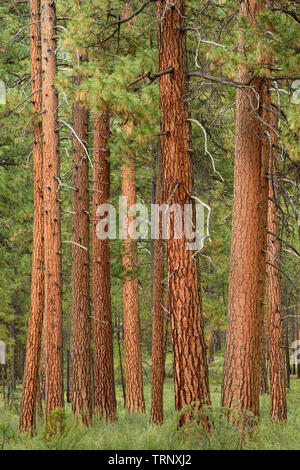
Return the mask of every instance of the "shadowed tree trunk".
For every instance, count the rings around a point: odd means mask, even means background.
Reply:
[[[163,308],[164,304],[164,287],[163,283],[164,275],[164,250],[163,243],[161,238],[162,234],[161,227],[161,213],[160,216],[159,239],[153,241],[154,245],[153,264],[153,277],[152,332],[152,378],[151,401],[151,413],[150,422],[160,425],[163,421],[163,387],[165,371],[165,313]],[[162,181],[162,164],[160,148],[157,155],[156,176],[156,196],[155,198],[156,204],[161,204],[163,192]]]
[[[55,3],[51,0],[41,0],[42,62],[43,73],[42,78],[43,128],[43,154],[44,158],[43,175],[44,213],[45,281],[45,308],[44,312],[46,324],[46,354],[47,358],[46,371],[46,419],[49,423],[51,411],[63,407],[63,375],[62,352],[62,312],[61,257],[61,217],[59,197],[59,177],[60,173],[59,162],[58,106],[58,96],[54,85],[56,73],[56,52],[57,48],[56,39],[56,16]]]
[[[208,361],[209,363],[213,363],[214,361],[214,330],[212,330],[211,329],[209,338],[209,342],[208,351],[209,349]]]
[[[100,416],[105,417],[107,421],[114,421],[116,418],[116,404],[114,375],[113,352],[112,319],[111,304],[110,281],[110,262],[109,239],[98,239],[96,229],[99,217],[97,213],[97,208],[102,204],[107,204],[109,201],[110,189],[110,171],[108,141],[109,137],[109,124],[110,120],[108,112],[104,112],[103,114],[94,116],[94,146],[93,195],[93,230],[92,234],[93,246],[93,305],[94,327],[94,372],[95,394],[95,407]]]
[[[261,364],[260,385],[260,394],[269,394],[268,377],[266,360],[267,354],[266,355],[267,345],[265,330],[265,327],[263,327],[262,336],[261,358]]]
[[[279,198],[278,186],[276,182],[277,179],[278,157],[276,150],[277,139],[274,131],[271,128],[268,133],[269,139],[266,151],[269,157],[269,189],[268,212],[268,225],[266,279],[267,315],[268,344],[269,352],[270,394],[270,409],[271,417],[274,421],[287,420],[286,381],[285,377],[284,332],[284,328],[282,316],[281,280],[280,267],[281,247],[279,238],[280,230],[280,223],[278,210]],[[276,130],[278,119],[276,115],[270,112],[265,111],[264,119]],[[265,93],[264,104],[271,111],[272,105],[269,91]],[[272,109],[276,113],[276,109]]]
[[[38,386],[39,365],[42,333],[44,304],[44,244],[43,235],[44,231],[43,222],[43,159],[42,136],[42,122],[41,117],[34,117],[32,134],[33,142],[33,193],[34,215],[32,267],[31,294],[31,306],[26,350],[25,369],[23,379],[23,388],[21,406],[19,427],[21,432],[34,432],[36,425],[35,415],[36,403],[36,393]],[[41,89],[42,85],[41,52],[40,9],[40,0],[30,0],[30,64],[31,86],[33,96],[32,101],[34,114],[39,115],[42,111],[42,98]]]
[[[290,361],[289,342],[289,331],[288,318],[286,318],[284,322],[284,339],[285,359],[285,368],[286,386],[289,390],[290,388],[290,380],[291,370]]]
[[[235,407],[243,413],[242,421],[249,422],[247,412],[252,412],[255,416],[259,416],[259,393],[261,358],[262,311],[264,291],[265,249],[267,214],[267,181],[266,177],[267,159],[263,148],[263,133],[257,113],[261,113],[261,103],[263,94],[262,87],[263,80],[259,78],[254,78],[251,83],[251,89],[247,89],[247,97],[244,89],[238,89],[236,97],[236,133],[235,156],[234,185],[234,202],[232,230],[230,274],[228,309],[228,320],[222,395],[222,406],[229,408]],[[248,16],[255,35],[255,16],[260,9],[260,2],[253,0],[241,3],[241,13]],[[250,80],[252,72],[243,65],[239,65],[238,81],[244,83]],[[239,46],[240,52],[243,47],[241,36]]]
[[[178,204],[181,210],[183,221],[184,205],[193,203],[192,165],[189,151],[191,147],[191,129],[188,121],[189,117],[186,42],[185,35],[182,31],[184,24],[185,5],[183,0],[176,3],[176,8],[169,8],[167,0],[157,3],[159,63],[159,73],[173,68],[173,72],[161,76],[159,80],[160,94],[161,124],[161,145],[163,168],[164,201],[168,204]],[[189,241],[182,232],[180,239],[174,239],[174,214],[171,214],[170,225],[170,238],[167,242],[167,250],[169,306],[171,317],[171,328],[175,390],[175,404],[177,411],[191,404],[196,412],[202,405],[210,402],[208,380],[206,353],[201,316],[202,315],[197,262],[193,257],[193,251],[187,249],[185,244]],[[180,427],[190,420],[192,412],[184,412],[180,418]]]
[[[72,317],[70,358],[71,362],[71,368],[70,398],[73,414],[82,416],[82,422],[86,425],[90,424],[92,408],[91,397],[91,384],[90,365],[91,361],[90,342],[90,309],[89,286],[89,194],[88,190],[89,182],[89,173],[87,152],[88,144],[88,129],[89,113],[87,108],[80,103],[75,101],[72,107],[72,118],[74,131],[78,137],[73,136],[72,147],[72,187],[76,190],[72,191],[72,295]],[[74,57],[74,62],[87,61],[86,52]],[[80,75],[76,74],[72,77],[74,85],[80,85],[81,79]]]

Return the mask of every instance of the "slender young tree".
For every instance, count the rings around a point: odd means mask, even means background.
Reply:
[[[153,272],[153,287],[152,318],[152,377],[151,400],[151,422],[155,424],[161,424],[163,421],[163,387],[165,371],[165,324],[164,297],[164,287],[163,283],[164,275],[164,248],[162,239],[161,220],[161,213],[160,215],[159,238],[154,240],[154,244],[153,263],[154,267]],[[157,156],[156,173],[156,196],[155,198],[156,204],[161,204],[163,195],[162,178],[162,163],[160,149]]]
[[[42,112],[42,95],[41,90],[42,86],[41,53],[40,8],[40,0],[30,0],[30,68],[33,110],[36,116],[33,122],[32,139],[33,137],[33,202],[34,206],[33,223],[34,223],[33,234],[32,270],[31,291],[31,306],[27,341],[25,365],[23,380],[23,387],[19,427],[21,432],[34,432],[36,425],[35,415],[36,403],[36,391],[39,386],[39,382],[38,378],[43,320],[44,302],[44,243],[43,236],[44,230],[43,223],[43,160],[42,137],[42,120],[40,116]]]
[[[45,308],[44,312],[46,324],[46,354],[47,358],[45,386],[46,390],[46,420],[49,425],[51,412],[58,408],[63,408],[63,374],[62,351],[62,300],[61,267],[61,217],[59,191],[60,174],[59,155],[58,112],[58,96],[54,85],[57,66],[56,54],[57,48],[56,39],[57,35],[56,26],[56,6],[54,0],[41,0],[41,28],[42,62],[43,143],[43,153],[44,159],[43,172],[44,222],[44,234],[45,288]]]
[[[268,132],[269,140],[266,144],[266,151],[269,156],[269,181],[268,214],[268,221],[266,280],[267,314],[268,345],[269,353],[270,393],[270,409],[271,417],[275,422],[287,419],[286,383],[285,374],[284,333],[284,327],[282,319],[281,277],[280,268],[281,245],[279,236],[280,234],[280,222],[278,210],[279,198],[279,194],[278,185],[276,181],[278,177],[278,157],[276,149],[277,138],[274,131],[278,128],[277,124],[276,107],[272,109],[272,105],[269,91],[267,89],[264,99],[265,113],[264,117],[272,127]]]
[[[141,354],[140,333],[139,305],[137,268],[138,258],[136,241],[130,238],[128,233],[128,229],[134,218],[130,216],[127,221],[123,223],[123,235],[124,239],[123,246],[124,253],[122,258],[123,270],[123,314],[124,336],[125,372],[126,407],[129,412],[145,412],[145,405],[143,391],[142,360]],[[122,176],[122,196],[127,198],[128,207],[136,203],[136,177],[135,158],[126,154],[121,170]],[[134,125],[130,119],[124,127],[124,130],[129,140]],[[126,2],[123,7],[124,17],[129,17],[132,11],[131,2]],[[132,24],[127,21],[127,27],[131,28]]]
[[[157,2],[159,72],[164,72],[172,68],[173,72],[160,76],[159,82],[160,94],[161,126],[161,145],[163,168],[164,201],[168,204],[178,204],[181,210],[183,219],[184,205],[193,203],[192,163],[189,151],[191,147],[191,132],[189,118],[186,41],[184,30],[185,0],[180,0],[176,3],[176,7],[170,7],[167,0]],[[175,390],[175,408],[179,410],[191,404],[197,411],[202,405],[210,402],[208,380],[206,352],[202,321],[201,298],[199,288],[199,274],[196,261],[193,256],[193,251],[186,249],[188,240],[183,233],[180,239],[174,239],[174,214],[171,214],[170,225],[170,237],[167,241],[167,252],[169,308],[171,316],[171,328]],[[180,425],[184,425],[191,418],[191,413],[187,412],[181,415]]]
[[[265,261],[265,248],[267,213],[267,182],[266,175],[268,158],[263,150],[263,131],[259,114],[262,108],[263,82],[262,78],[253,78],[250,89],[238,89],[236,97],[236,131],[234,185],[234,203],[232,228],[229,293],[228,306],[228,320],[222,395],[222,405],[227,408],[235,407],[241,411],[246,422],[248,418],[247,412],[252,412],[255,416],[259,416],[259,394],[261,355],[261,346]],[[255,34],[255,18],[261,7],[260,1],[249,0],[241,4],[241,14],[247,16]],[[238,72],[238,81],[242,83],[250,82],[253,73],[245,65],[239,65]],[[240,35],[239,50],[243,50],[243,39]]]
[[[137,258],[137,247],[136,240],[131,239],[128,233],[128,228],[134,221],[134,217],[128,217],[127,225],[123,227],[125,230],[123,246],[124,253],[122,258],[123,268],[123,313],[124,335],[125,369],[125,373],[126,407],[129,412],[145,412],[145,405],[143,391],[142,362],[141,354],[139,308],[138,295]],[[136,203],[136,178],[135,163],[133,159],[127,160],[122,166],[122,196],[127,198],[128,207]]]
[[[209,338],[208,351],[208,362],[210,363],[214,362],[214,331],[215,330],[211,329]]]
[[[89,286],[89,193],[88,189],[89,183],[89,172],[87,152],[88,144],[88,131],[89,113],[87,108],[79,102],[74,101],[72,108],[72,115],[74,135],[72,145],[72,185],[73,189],[72,194],[72,273],[72,321],[70,358],[71,358],[71,397],[72,413],[82,416],[82,420],[85,425],[90,425],[92,408],[91,399],[91,380],[90,369],[91,365],[90,342],[90,309]],[[83,62],[87,60],[86,52],[81,52],[76,56],[74,62]],[[81,75],[77,73],[73,77],[73,83],[78,86],[81,82]]]
[[[262,333],[261,359],[260,378],[260,394],[265,394],[269,393],[268,374],[266,361],[267,357],[267,344],[266,337],[265,328],[264,326]]]
[[[97,233],[97,227],[99,216],[97,212],[98,206],[109,203],[110,189],[110,174],[109,151],[108,143],[110,128],[110,118],[108,112],[103,112],[102,114],[94,116],[94,143],[93,158],[94,162],[93,177],[93,224],[92,237],[93,259],[92,265],[93,281],[93,306],[94,328],[94,366],[95,398],[95,407],[101,418],[105,417],[107,421],[114,421],[116,418],[116,401],[114,376],[113,353],[112,318],[111,305],[110,280],[110,259],[109,240],[98,238]],[[101,216],[108,215],[107,212]]]

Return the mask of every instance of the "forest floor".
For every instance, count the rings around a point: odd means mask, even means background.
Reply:
[[[45,435],[42,422],[38,422],[37,436],[31,438],[27,436],[20,436],[18,432],[18,415],[16,409],[9,409],[4,406],[1,391],[0,412],[0,449],[33,449],[84,450],[92,449],[99,450],[200,450],[211,449],[220,450],[262,449],[271,450],[300,449],[300,381],[291,376],[291,389],[287,392],[288,402],[288,422],[281,424],[271,424],[269,416],[269,395],[261,395],[261,416],[259,424],[251,434],[247,432],[237,432],[235,428],[220,416],[220,392],[222,376],[223,361],[221,356],[217,356],[214,363],[210,365],[210,385],[212,401],[212,407],[208,410],[214,423],[213,430],[210,435],[196,427],[192,428],[183,436],[183,432],[178,432],[176,424],[178,417],[174,410],[174,392],[172,378],[166,377],[164,392],[164,424],[158,427],[149,425],[149,415],[151,390],[150,383],[145,383],[145,396],[147,411],[146,416],[136,415],[129,415],[124,411],[121,387],[117,387],[118,415],[118,420],[116,424],[107,425],[95,419],[93,425],[87,429],[75,422],[70,413],[70,406],[66,406],[65,431],[63,435],[48,439]],[[17,391],[17,403],[19,403],[21,390]],[[167,370],[171,369],[167,364]]]

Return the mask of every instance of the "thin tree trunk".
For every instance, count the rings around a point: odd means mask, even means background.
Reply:
[[[184,205],[193,203],[192,165],[189,151],[191,147],[191,133],[190,124],[186,121],[189,117],[187,70],[186,38],[182,30],[184,23],[185,5],[183,0],[176,3],[176,8],[169,8],[167,0],[157,3],[159,65],[160,72],[173,68],[173,73],[161,76],[159,80],[160,94],[161,124],[161,144],[163,168],[164,201],[168,204],[178,204],[181,209],[183,220]],[[193,257],[193,251],[186,249],[187,238],[182,234],[182,238],[174,240],[174,214],[171,214],[170,233],[170,238],[167,242],[167,258],[169,282],[169,306],[171,314],[171,329],[173,352],[173,361],[175,388],[175,406],[178,411],[190,404],[196,412],[204,404],[210,403],[206,354],[202,323],[201,298],[199,290],[199,284],[197,264]],[[182,414],[179,425],[183,425],[190,420],[192,412],[187,412]]]
[[[298,335],[298,341],[300,341],[300,318],[297,319],[297,323],[298,329],[297,327]],[[298,362],[297,367],[297,377],[299,380],[300,376],[300,362]],[[298,357],[299,359],[299,356]]]
[[[284,334],[285,354],[285,366],[286,382],[286,386],[289,390],[290,388],[290,380],[291,370],[290,361],[289,342],[289,331],[288,318],[286,318],[284,322]]]
[[[42,62],[43,75],[42,80],[43,126],[43,154],[44,158],[43,175],[44,213],[45,281],[45,308],[44,312],[46,324],[46,349],[47,353],[46,376],[46,421],[49,425],[51,412],[63,406],[62,316],[61,253],[61,217],[59,197],[59,145],[58,122],[58,96],[54,85],[56,73],[56,52],[57,48],[56,39],[57,34],[56,25],[56,8],[53,0],[41,0]],[[57,423],[58,429],[59,432],[61,423]]]
[[[208,357],[208,361],[209,363],[213,363],[214,361],[214,331],[215,330],[211,329],[209,339],[209,344],[208,348],[209,352]]]
[[[97,208],[102,204],[108,204],[110,193],[110,175],[109,152],[108,145],[110,120],[108,112],[105,112],[101,115],[95,115],[94,120],[94,159],[93,182],[93,229],[92,233],[93,241],[93,304],[94,326],[94,373],[95,395],[95,407],[101,418],[105,417],[107,421],[114,421],[116,418],[116,403],[114,373],[113,354],[112,319],[111,304],[110,281],[110,262],[109,239],[98,239],[96,231],[98,217],[97,212]]]
[[[36,397],[36,392],[38,384],[39,365],[42,333],[44,304],[44,243],[43,236],[44,230],[43,223],[43,160],[42,137],[42,123],[41,119],[38,115],[42,112],[42,97],[41,90],[42,84],[41,51],[40,8],[40,0],[30,0],[30,52],[31,64],[30,68],[31,82],[31,89],[34,94],[32,103],[34,112],[37,116],[33,122],[33,185],[33,193],[34,215],[32,267],[31,292],[31,306],[26,351],[25,368],[23,380],[23,387],[19,426],[20,432],[34,432],[36,425],[35,419]]]
[[[279,202],[279,193],[276,181],[278,177],[278,157],[275,149],[277,141],[275,131],[269,130],[269,136],[270,140],[266,150],[269,156],[269,189],[268,212],[268,225],[266,278],[267,318],[269,357],[270,387],[270,411],[272,420],[278,421],[287,419],[286,385],[285,380],[284,333],[284,328],[282,318],[282,307],[281,284],[280,265],[279,261],[281,254],[281,246],[279,238],[280,223],[277,205]],[[277,116],[269,112],[265,111],[264,119],[271,124],[274,129],[277,129]],[[264,100],[264,104],[266,108],[271,109],[272,105],[268,91]],[[272,111],[276,112],[275,107]]]
[[[161,218],[160,216],[159,227],[159,239],[153,240],[154,245],[153,268],[153,277],[152,332],[152,378],[151,401],[151,414],[150,421],[155,424],[161,424],[163,421],[163,387],[165,372],[165,346],[164,342],[165,338],[165,313],[163,308],[164,304],[164,287],[163,283],[164,277],[164,248],[162,239]],[[156,176],[156,197],[155,195],[156,204],[161,204],[163,195],[162,178],[162,162],[160,148],[157,155]]]
[[[232,230],[230,274],[228,309],[228,321],[222,395],[222,405],[227,408],[236,407],[244,416],[237,420],[248,422],[247,412],[252,412],[255,416],[259,416],[259,391],[261,356],[262,310],[264,290],[265,254],[265,246],[267,214],[267,182],[266,178],[267,162],[265,153],[262,148],[263,134],[257,114],[261,112],[262,82],[261,78],[254,78],[251,83],[251,89],[247,89],[248,98],[245,94],[244,90],[238,89],[236,99],[236,134],[235,157],[234,186],[234,204]],[[241,13],[248,16],[254,27],[256,14],[260,7],[260,2],[250,0],[241,4]],[[253,73],[244,66],[239,64],[238,81],[247,82]],[[240,38],[240,51],[243,46]]]
[[[124,252],[122,260],[123,266],[123,314],[124,336],[125,370],[126,407],[129,412],[145,412],[145,405],[143,389],[142,360],[140,338],[139,301],[138,294],[138,279],[136,271],[138,260],[136,241],[131,239],[128,234],[128,227],[133,221],[133,217],[127,219],[127,227],[123,223],[124,236],[123,248]],[[122,196],[127,197],[129,207],[136,203],[136,171],[134,158],[127,155],[124,159],[121,170],[122,174]],[[129,17],[132,12],[132,2],[129,0],[124,3],[123,7],[124,17]],[[129,120],[124,129],[129,139],[134,124]],[[128,29],[132,29],[132,21],[126,23]]]
[[[266,361],[266,339],[265,328],[263,328],[262,337],[261,358],[261,363],[260,384],[260,394],[269,394],[268,377]]]
[[[133,217],[128,217],[125,238],[123,244],[124,253],[122,261],[123,263],[123,311],[124,333],[125,369],[126,391],[126,407],[129,412],[145,412],[145,405],[143,392],[142,360],[141,356],[140,329],[138,293],[137,260],[137,248],[136,241],[130,238],[128,234],[128,227],[134,221]],[[136,203],[136,177],[135,164],[132,159],[128,159],[122,166],[122,196],[127,198],[129,207]],[[127,135],[131,132],[127,128]]]
[[[73,130],[79,138],[73,137],[72,148],[72,187],[76,190],[72,190],[72,209],[73,213],[72,220],[72,259],[72,314],[71,347],[70,355],[71,361],[71,397],[72,412],[76,415],[80,415],[84,424],[89,426],[91,418],[91,387],[90,364],[91,359],[90,344],[90,309],[89,286],[89,194],[88,190],[89,182],[89,176],[88,159],[86,153],[88,146],[88,129],[89,113],[87,108],[79,102],[74,102],[72,108]],[[76,74],[73,78],[74,85],[79,85],[81,81],[80,75]],[[87,60],[86,53],[82,53],[77,59],[83,62]]]

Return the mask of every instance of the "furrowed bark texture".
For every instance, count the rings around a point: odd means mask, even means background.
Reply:
[[[46,323],[47,360],[46,371],[46,420],[48,420],[52,411],[63,406],[62,330],[61,265],[61,217],[59,197],[59,154],[58,115],[58,99],[57,92],[54,86],[56,71],[56,17],[55,2],[51,0],[41,0],[42,53],[42,90],[43,112],[43,153],[44,157],[43,174],[44,213],[45,281],[45,308],[44,312]]]
[[[160,238],[154,241],[153,272],[153,291],[152,334],[152,378],[151,401],[151,413],[150,422],[160,425],[163,421],[163,387],[165,371],[165,316],[166,314],[163,308],[164,304],[164,248],[161,237],[161,225],[160,226],[159,234]],[[160,149],[157,156],[156,175],[156,203],[161,205],[163,192],[162,183],[162,162]],[[161,224],[161,216],[160,223]]]
[[[145,412],[145,406],[143,392],[142,361],[141,355],[140,334],[139,306],[138,297],[138,279],[136,271],[137,267],[137,248],[136,241],[129,237],[128,232],[128,228],[135,218],[128,217],[126,232],[127,236],[124,240],[123,245],[124,252],[123,257],[123,313],[124,335],[125,369],[126,391],[126,407],[129,412]],[[122,165],[122,196],[127,197],[128,207],[136,203],[136,180],[135,161],[129,160]]]
[[[25,367],[23,379],[23,386],[19,428],[21,432],[32,432],[36,427],[36,391],[38,386],[39,362],[40,358],[44,303],[44,241],[43,236],[44,230],[43,223],[43,159],[42,136],[42,124],[41,117],[37,117],[42,111],[42,95],[41,91],[42,85],[41,52],[40,7],[40,0],[30,0],[30,63],[31,89],[34,94],[32,100],[33,110],[36,115],[33,122],[32,136],[33,142],[33,203],[34,207],[33,222],[33,242],[32,265],[31,294],[31,306],[26,351]]]
[[[85,148],[88,149],[88,129],[89,113],[87,108],[78,102],[73,102],[72,112],[73,128],[81,143],[74,135],[72,143],[72,187],[76,190],[72,190],[72,242],[72,297],[72,314],[71,347],[70,355],[71,361],[71,380],[70,395],[72,411],[75,415],[80,415],[84,424],[89,426],[92,412],[91,393],[91,381],[90,366],[91,362],[90,341],[90,310],[89,287],[89,194],[88,190],[89,182],[89,174],[88,159]],[[82,79],[78,74],[73,77],[73,85],[79,85]],[[82,54],[78,60],[87,61],[86,55]]]
[[[159,72],[164,71],[173,67],[175,72],[161,76],[159,80],[160,92],[161,126],[161,145],[163,164],[164,201],[168,204],[178,204],[184,214],[184,204],[189,204],[193,202],[192,167],[189,151],[190,147],[191,135],[190,124],[186,121],[189,117],[186,45],[185,34],[182,30],[184,23],[185,4],[182,0],[176,3],[176,8],[170,7],[166,0],[157,3],[159,62]],[[171,332],[172,338],[176,409],[178,410],[197,402],[193,407],[196,411],[204,404],[210,402],[207,369],[206,351],[201,318],[202,313],[197,264],[193,257],[193,251],[186,249],[187,240],[184,235],[179,239],[174,239],[174,217],[171,213],[170,238],[167,242],[167,258],[169,281],[169,307],[171,315]],[[184,425],[191,417],[191,412],[185,412],[180,418],[180,425]]]
[[[232,229],[230,276],[228,311],[228,320],[224,372],[222,392],[222,405],[227,408],[235,407],[243,413],[242,421],[248,421],[247,412],[252,412],[255,416],[259,416],[259,390],[261,357],[262,311],[263,293],[264,295],[265,247],[267,215],[267,181],[266,177],[267,163],[266,154],[263,150],[263,130],[257,113],[261,113],[261,103],[263,95],[261,78],[254,78],[251,84],[251,89],[237,89],[236,114],[236,134],[235,157],[234,190],[234,205]],[[255,22],[254,18],[260,7],[260,2],[251,0],[242,4],[241,9],[243,15],[248,15],[254,27]],[[243,66],[239,66],[238,81],[247,82],[251,76],[251,72]]]
[[[268,220],[267,252],[266,279],[267,315],[268,343],[269,347],[270,394],[270,408],[271,418],[275,421],[279,421],[287,419],[286,385],[285,371],[284,334],[284,327],[282,319],[282,305],[280,265],[279,261],[281,256],[280,229],[280,223],[278,209],[275,203],[279,203],[279,191],[276,181],[278,177],[278,156],[275,148],[277,141],[276,134],[270,129],[268,132],[269,137],[268,144],[266,151],[269,155],[269,179]],[[277,116],[265,110],[265,117],[275,130],[277,129]],[[272,109],[272,105],[268,91],[265,101],[265,105],[268,109]],[[272,110],[276,113],[276,107]]]
[[[94,372],[95,394],[95,407],[101,418],[105,417],[107,421],[114,421],[116,418],[116,404],[114,374],[113,357],[112,317],[111,306],[110,281],[110,260],[109,239],[102,240],[97,237],[96,229],[99,217],[97,214],[97,208],[102,204],[108,203],[110,192],[110,175],[109,152],[108,146],[110,118],[108,112],[103,114],[94,116],[94,149],[93,158],[94,162],[93,179],[93,218],[92,227],[93,261],[92,265],[93,279],[93,305],[94,327]]]

